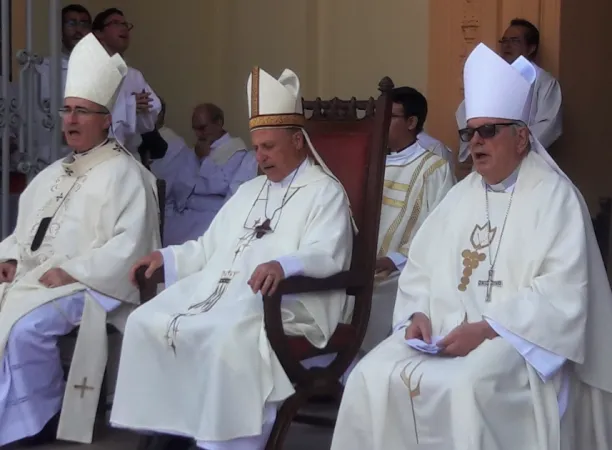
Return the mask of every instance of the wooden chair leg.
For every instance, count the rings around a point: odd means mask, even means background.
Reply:
[[[308,396],[304,393],[300,392],[296,392],[284,402],[279,410],[273,427],[265,448],[265,450],[281,450],[290,426],[299,409],[306,405]]]

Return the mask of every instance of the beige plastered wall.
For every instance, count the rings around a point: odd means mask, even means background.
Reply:
[[[427,130],[454,149],[457,145],[454,111],[462,98],[461,68],[467,54],[480,40],[494,47],[509,20],[515,17],[525,17],[539,26],[542,36],[540,64],[560,79],[564,97],[564,135],[551,151],[556,160],[582,190],[593,213],[598,211],[598,197],[612,194],[612,182],[608,174],[612,166],[612,127],[609,123],[608,105],[612,104],[612,29],[609,25],[612,9],[611,0],[402,0],[256,0],[176,0],[171,4],[157,0],[82,0],[93,14],[109,6],[119,6],[136,26],[127,58],[130,64],[140,69],[153,87],[168,103],[168,124],[191,141],[190,111],[200,101],[216,101],[226,112],[228,130],[248,139],[245,83],[252,65],[258,65],[277,76],[285,66],[294,69],[302,80],[304,95],[308,97],[364,97],[376,94],[377,81],[384,75],[390,75],[398,85],[411,85],[426,93],[430,106]],[[42,54],[48,53],[48,1],[36,0],[34,48]],[[13,48],[25,41],[23,32],[25,0],[13,0]]]
[[[191,141],[190,113],[198,102],[213,101],[225,110],[228,130],[248,140],[248,113],[246,93],[246,81],[253,65],[257,65],[277,77],[284,68],[291,68],[300,76],[304,97],[367,97],[377,95],[377,83],[385,75],[391,76],[397,85],[411,85],[425,92],[427,87],[428,31],[428,0],[262,0],[176,0],[171,3],[158,0],[126,0],[120,1],[93,0],[80,2],[94,13],[111,6],[120,7],[134,25],[131,46],[126,56],[128,63],[141,70],[150,84],[168,103],[167,121],[170,126]],[[41,14],[37,15],[35,43],[38,50],[44,53],[48,49],[46,5],[41,5]]]

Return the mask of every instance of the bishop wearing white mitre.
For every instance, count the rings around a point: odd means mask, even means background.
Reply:
[[[399,275],[406,263],[409,249],[413,238],[425,219],[444,197],[454,184],[454,176],[448,161],[429,150],[421,143],[420,138],[427,116],[427,100],[420,92],[410,87],[397,87],[391,92],[392,102],[392,116],[389,129],[388,144],[389,152],[386,158],[385,176],[378,241],[378,255],[376,265],[376,274],[371,313],[367,331],[361,348],[362,352],[367,352],[377,345],[391,333],[393,311],[395,303]]]
[[[263,449],[275,419],[277,406],[295,391],[267,340],[264,327],[262,295],[273,292],[281,279],[295,275],[326,277],[350,267],[353,231],[348,200],[342,187],[322,161],[305,133],[299,79],[291,70],[285,70],[278,80],[256,67],[248,80],[251,139],[258,163],[263,175],[244,183],[220,210],[203,236],[180,245],[167,247],[140,261],[135,267],[148,266],[148,275],[163,264],[166,290],[136,310],[128,319],[123,344],[111,423],[115,426],[193,438],[202,449]],[[346,293],[339,292],[283,297],[282,315],[286,332],[293,335],[304,335],[315,347],[324,348],[345,311]]]
[[[107,358],[106,321],[121,329],[129,312],[139,300],[138,290],[129,282],[129,270],[136,260],[159,246],[159,223],[154,178],[108,135],[114,98],[128,69],[119,54],[111,58],[91,33],[78,43],[70,57],[63,106],[61,110],[64,134],[74,153],[50,165],[33,179],[21,196],[16,231],[0,243],[0,347],[3,359],[0,377],[0,445],[36,435],[47,425],[57,426],[56,416],[60,410],[58,438],[86,443],[91,442],[93,424]],[[59,336],[67,334],[79,324],[80,329],[73,359],[66,384],[56,343]]]
[[[536,78],[533,84],[533,92],[531,96],[530,113],[526,123],[529,127],[533,136],[537,138],[544,148],[548,149],[562,135],[562,94],[560,84],[551,74],[535,64],[534,60],[538,55],[540,43],[540,34],[538,29],[529,21],[517,18],[512,20],[500,41],[500,56],[511,65],[520,55],[528,59],[536,70]],[[466,127],[466,112],[465,101],[459,105],[455,115],[457,124],[459,129]],[[460,140],[459,147],[458,162],[465,162],[470,155],[468,143]]]
[[[402,272],[394,315],[396,331],[356,365],[347,382],[333,439],[332,450],[434,449],[451,450],[609,450],[612,414],[612,355],[608,348],[612,339],[612,296],[585,202],[580,193],[525,126],[536,69],[522,56],[510,65],[481,43],[466,60],[464,75],[468,127],[459,132],[464,140],[469,138],[476,171],[452,189],[425,222],[412,243],[406,268]]]

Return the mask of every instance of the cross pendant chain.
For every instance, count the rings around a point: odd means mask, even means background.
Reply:
[[[487,303],[491,302],[492,291],[492,287],[502,287],[504,283],[500,280],[494,280],[494,269],[490,269],[488,272],[488,279],[479,281],[478,284],[480,286],[486,286],[487,289],[485,301]]]

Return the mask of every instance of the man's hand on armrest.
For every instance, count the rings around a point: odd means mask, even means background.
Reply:
[[[273,295],[276,291],[281,280],[285,279],[285,273],[281,264],[277,261],[269,261],[269,262],[261,264],[256,268],[248,282],[248,284],[254,293],[261,292],[262,296]]]
[[[55,288],[70,284],[78,282],[71,276],[67,272],[60,268],[52,268],[47,271],[43,274],[39,280],[39,282],[48,288]]]
[[[7,283],[5,282],[11,283],[14,279],[16,271],[17,265],[17,261],[13,260],[9,260],[0,264],[0,283]]]
[[[163,256],[160,251],[155,251],[137,261],[133,266],[130,271],[130,280],[135,286],[139,286],[136,279],[136,271],[142,267],[146,267],[145,277],[148,279],[152,277],[156,270],[163,266],[164,262]]]

